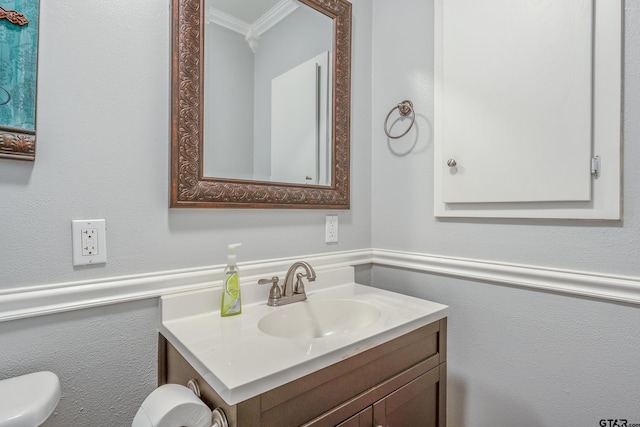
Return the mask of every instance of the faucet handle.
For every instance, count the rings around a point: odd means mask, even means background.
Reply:
[[[304,273],[297,273],[296,276],[297,279],[294,288],[294,294],[304,294],[305,292],[304,283],[302,280],[303,277],[307,277],[308,276]]]
[[[258,284],[261,285],[268,284],[272,283],[272,286],[269,292],[269,303],[273,302],[281,298],[281,290],[278,284],[279,278],[276,276],[274,276],[270,279],[259,279]]]
[[[259,279],[258,284],[261,285],[268,284],[270,283],[277,284],[279,280],[279,277],[275,276],[274,276],[270,279]]]

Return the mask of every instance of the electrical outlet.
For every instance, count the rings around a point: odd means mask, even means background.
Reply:
[[[81,238],[82,256],[91,256],[98,255],[98,228],[81,228]]]
[[[338,242],[338,215],[326,215],[325,238],[325,242],[328,243]]]
[[[99,264],[107,262],[106,251],[106,223],[105,219],[100,219],[96,220],[72,220],[72,235],[73,265],[75,266]]]

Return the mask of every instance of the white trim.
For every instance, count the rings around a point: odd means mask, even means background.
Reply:
[[[282,0],[258,19],[251,25],[253,34],[261,35],[267,31],[297,9],[300,6],[291,0]]]
[[[362,249],[358,250],[256,261],[239,264],[244,282],[255,282],[266,275],[285,271],[293,261],[304,259],[319,269],[323,269],[370,264],[401,268],[431,274],[444,275],[464,279],[482,280],[486,282],[581,296],[604,300],[640,305],[640,278],[579,271],[555,269],[534,266],[440,256],[380,249]],[[224,265],[210,267],[168,271],[137,275],[0,290],[0,322],[55,313],[157,297],[174,293],[219,287]]]
[[[259,42],[260,36],[296,10],[300,6],[291,0],[281,0],[252,24],[246,22],[238,18],[213,7],[209,7],[206,11],[205,18],[205,24],[213,23],[238,33],[244,36],[252,51],[255,53]]]
[[[37,286],[13,289],[0,290],[0,322],[55,313],[157,297],[173,293],[190,291],[220,286],[224,265],[217,265],[212,267],[157,272],[153,273]],[[322,269],[370,263],[371,255],[370,250],[361,250],[256,261],[238,264],[245,281],[255,280],[275,272],[285,271],[296,260],[303,259]]]
[[[633,304],[640,304],[640,277],[609,275],[598,273],[547,268],[527,265],[513,264],[479,260],[446,257],[424,254],[385,250],[373,249],[372,263],[386,266],[390,266],[419,271],[427,273],[451,276],[464,279],[481,280],[487,282],[581,296],[604,300],[615,301]]]
[[[251,29],[251,25],[235,17],[213,7],[209,7],[206,12],[205,17],[205,23],[208,24],[213,23],[243,35],[247,35]]]

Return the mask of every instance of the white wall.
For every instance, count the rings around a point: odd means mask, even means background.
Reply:
[[[626,2],[624,90],[624,220],[617,222],[439,219],[433,216],[433,1],[401,0],[391,2],[375,0],[373,18],[373,152],[372,247],[408,252],[621,275],[640,277],[639,253],[640,219],[640,171],[633,165],[639,156],[640,130],[640,52],[637,48],[640,37],[640,7],[637,2]],[[370,272],[374,285],[406,292],[450,305],[449,332],[449,426],[504,426],[597,425],[601,418],[628,418],[630,422],[640,422],[640,371],[638,367],[640,311],[638,307],[504,286],[484,281],[470,281],[378,266]],[[387,141],[381,126],[388,111],[397,103],[406,98],[413,100],[417,113],[416,128],[400,140]]]
[[[38,134],[37,159],[32,163],[0,159],[0,299],[12,292],[65,283],[222,264],[226,261],[226,244],[238,241],[244,244],[238,254],[240,262],[370,247],[371,6],[368,0],[354,0],[354,41],[351,191],[351,210],[340,212],[340,243],[324,244],[324,210],[169,210],[169,126],[170,0],[140,0],[133,2],[62,0],[41,3],[37,130]],[[41,369],[55,370],[62,379],[62,400],[51,426],[115,426],[129,423],[145,395],[155,387],[157,300],[145,301],[0,323],[0,379]],[[108,258],[107,265],[79,268],[72,267],[70,219],[107,218]]]

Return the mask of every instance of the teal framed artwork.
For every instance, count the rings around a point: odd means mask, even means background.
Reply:
[[[37,55],[38,42],[39,0],[0,0],[0,158],[7,158],[23,160],[35,160],[36,122]]]

